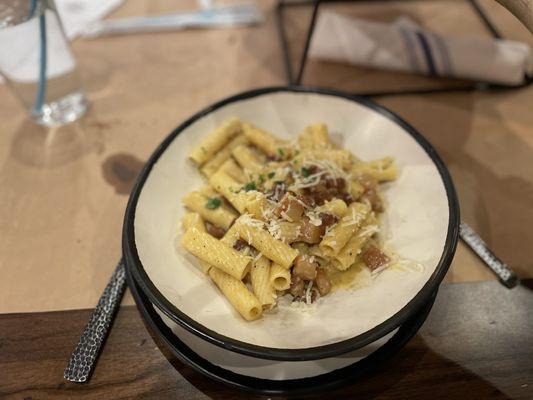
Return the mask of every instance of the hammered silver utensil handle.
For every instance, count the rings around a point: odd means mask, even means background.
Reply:
[[[114,318],[116,309],[120,303],[126,285],[124,260],[122,258],[118,264],[97,305],[91,316],[90,320],[84,330],[77,346],[72,354],[64,374],[64,379],[74,382],[82,383],[87,381],[91,373],[104,341],[107,336],[110,326]]]
[[[512,269],[502,261],[491,251],[483,240],[479,236],[476,232],[465,223],[461,222],[459,231],[461,239],[471,248],[474,252],[495,274],[503,284],[509,288],[516,286],[518,282],[518,278]]]

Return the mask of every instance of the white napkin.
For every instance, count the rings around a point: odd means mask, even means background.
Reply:
[[[529,45],[515,41],[469,37],[444,37],[423,29],[405,16],[390,24],[373,22],[352,18],[329,11],[324,11],[319,14],[309,50],[309,57],[369,67],[432,75],[462,78],[508,85],[522,84],[525,75],[531,76],[533,72],[533,54]]]
[[[67,37],[71,40],[78,36],[88,26],[93,22],[101,19],[120,6],[125,0],[55,0],[55,4],[63,25]]]

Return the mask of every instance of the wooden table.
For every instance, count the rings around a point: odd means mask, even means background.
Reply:
[[[252,88],[286,83],[274,16],[274,1],[260,1],[266,21],[258,27],[218,30],[197,30],[73,41],[72,45],[92,108],[83,119],[66,127],[47,129],[31,124],[6,86],[0,86],[0,255],[0,352],[0,395],[10,393],[13,398],[91,396],[100,398],[128,396],[197,398],[238,396],[177,364],[177,373],[154,346],[127,294],[93,382],[86,386],[69,385],[60,380],[67,357],[120,256],[120,236],[124,207],[136,174],[157,144],[183,119],[216,100]],[[376,98],[379,103],[393,110],[423,133],[438,150],[452,173],[460,198],[462,218],[481,234],[490,247],[513,267],[523,279],[533,277],[530,245],[533,241],[533,112],[533,86],[518,91],[461,93]],[[505,319],[497,333],[498,347],[490,334],[494,327],[474,323],[499,308],[498,302],[481,297],[470,304],[457,303],[448,309],[441,299],[421,333],[382,373],[339,393],[338,398],[360,393],[388,398],[403,397],[404,391],[414,397],[458,395],[465,383],[473,384],[470,397],[487,396],[531,397],[532,370],[523,357],[531,354],[531,324],[527,310],[515,319]],[[347,13],[370,19],[390,20],[404,13],[436,32],[488,36],[484,28],[463,0],[420,2],[380,2],[333,6]],[[453,85],[451,81],[355,68],[311,61],[303,82],[353,91]],[[495,283],[479,283],[495,278],[465,246],[460,244],[445,282],[478,282],[445,285],[441,293],[477,293],[489,297],[493,289],[504,296],[518,296],[511,302],[519,310],[527,292],[505,291]],[[532,36],[511,15],[492,0],[482,0],[482,4],[504,37],[533,44]],[[113,16],[145,15],[195,7],[195,1],[129,0]],[[300,7],[287,13],[286,19],[293,58],[298,57],[310,8]]]
[[[530,314],[533,307],[533,280],[527,280],[521,286],[509,291],[497,282],[450,284],[442,288],[427,321],[417,335],[395,356],[378,369],[357,380],[354,384],[328,394],[328,398],[337,399],[366,398],[389,399],[457,399],[467,397],[471,399],[531,399],[533,395],[533,341],[531,336],[533,321]],[[89,310],[65,311],[45,313],[11,314],[0,316],[1,348],[0,369],[2,373],[1,398],[12,399],[128,398],[132,397],[190,399],[246,399],[254,397],[224,386],[200,375],[173,358],[156,338],[151,337],[134,306],[122,306],[90,384],[83,385],[63,382],[62,375],[64,364],[90,314]],[[314,398],[324,398],[324,393]]]

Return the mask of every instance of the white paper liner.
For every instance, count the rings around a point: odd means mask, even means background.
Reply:
[[[443,251],[448,225],[448,204],[444,185],[434,164],[422,148],[402,127],[368,107],[340,98],[321,94],[289,93],[277,92],[229,104],[193,123],[174,140],[154,166],[141,192],[136,211],[135,230],[137,250],[146,272],[154,284],[167,299],[187,315],[206,327],[223,335],[242,341],[258,345],[281,348],[303,348],[324,345],[351,338],[365,332],[391,317],[407,304],[420,290],[434,271]],[[309,123],[326,122],[334,136],[343,140],[343,145],[359,157],[366,160],[390,155],[396,158],[401,170],[400,178],[386,189],[384,195],[389,206],[384,218],[388,243],[402,256],[424,265],[424,272],[402,271],[397,269],[385,270],[375,278],[373,284],[356,291],[339,291],[324,297],[314,312],[304,312],[293,307],[283,307],[257,321],[247,322],[243,320],[209,280],[202,274],[194,257],[175,249],[174,244],[180,221],[185,211],[180,202],[181,197],[202,185],[200,174],[187,160],[187,153],[199,141],[228,116],[237,116],[279,136],[289,138],[299,134]]]

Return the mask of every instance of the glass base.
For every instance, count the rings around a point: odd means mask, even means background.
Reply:
[[[39,112],[33,112],[31,115],[32,120],[37,123],[46,126],[63,125],[74,121],[84,115],[88,108],[88,103],[83,92],[79,91],[64,97],[56,101],[44,104]]]

